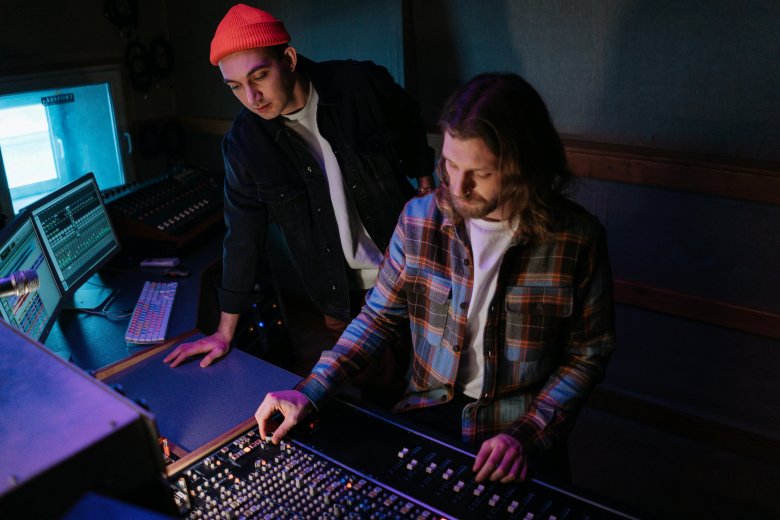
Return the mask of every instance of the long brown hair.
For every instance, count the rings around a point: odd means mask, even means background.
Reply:
[[[550,240],[555,224],[553,213],[554,207],[563,199],[574,182],[574,176],[568,166],[562,141],[554,127],[543,100],[531,85],[514,73],[485,73],[477,76],[454,92],[446,104],[438,121],[441,131],[459,139],[481,138],[498,159],[502,177],[501,191],[498,202],[499,208],[505,204],[509,211],[508,218],[510,222],[518,218],[520,223],[515,235],[531,241],[544,242]],[[453,208],[448,175],[441,159],[436,170],[442,182],[436,193],[437,203],[444,213],[457,221],[463,221]]]

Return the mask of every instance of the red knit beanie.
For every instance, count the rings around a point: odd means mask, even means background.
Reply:
[[[211,43],[210,60],[215,67],[223,57],[238,51],[259,47],[273,46],[289,42],[291,38],[285,29],[283,23],[264,11],[242,4],[238,4],[230,9],[219,25]]]

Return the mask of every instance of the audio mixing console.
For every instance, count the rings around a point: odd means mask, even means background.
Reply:
[[[103,191],[103,196],[115,226],[120,235],[177,242],[180,246],[189,241],[201,231],[222,220],[223,196],[223,175],[203,169],[180,167],[172,171],[139,185],[127,185]]]
[[[210,518],[236,520],[311,519],[424,520],[485,518],[499,520],[608,520],[632,517],[563,485],[554,486],[541,480],[533,480],[518,484],[476,483],[472,469],[474,455],[467,450],[443,442],[434,435],[427,435],[341,401],[334,401],[325,407],[323,412],[296,427],[280,445],[273,445],[260,438],[256,427],[240,433],[198,460],[185,459],[174,469],[170,480],[178,504],[190,519]]]

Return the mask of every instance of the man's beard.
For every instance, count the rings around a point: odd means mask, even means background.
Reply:
[[[479,219],[483,218],[498,208],[498,200],[494,199],[490,201],[484,199],[474,194],[464,197],[458,197],[451,193],[452,205],[454,210],[465,219]],[[471,203],[466,206],[463,201]]]

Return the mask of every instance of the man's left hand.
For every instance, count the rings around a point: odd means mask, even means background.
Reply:
[[[525,480],[528,470],[527,458],[523,450],[522,444],[512,436],[505,434],[499,434],[483,443],[477,456],[472,471],[477,472],[476,481],[482,482],[489,478],[490,481],[496,481],[500,479],[501,483],[506,483]]]

